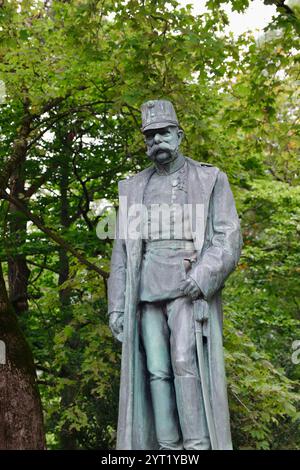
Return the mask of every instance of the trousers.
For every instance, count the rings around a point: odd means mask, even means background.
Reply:
[[[192,302],[188,297],[184,296],[167,301],[151,302],[142,302],[141,307],[141,337],[146,356],[146,361],[150,382],[150,387],[156,434],[160,449],[168,449],[205,450],[210,448],[210,443],[203,402],[202,393],[197,361],[196,341],[192,306]],[[203,348],[206,352],[206,343]]]

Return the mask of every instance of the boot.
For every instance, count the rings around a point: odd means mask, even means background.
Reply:
[[[183,448],[186,450],[210,450],[210,442],[208,429],[206,419],[203,400],[202,396],[201,383],[199,378],[190,376],[176,376],[174,381],[176,393],[177,407],[183,440]]]
[[[154,416],[156,435],[160,450],[181,450],[183,449],[179,423],[176,407],[175,390],[174,392],[173,380],[154,379],[156,380],[151,380],[150,385],[152,401]]]

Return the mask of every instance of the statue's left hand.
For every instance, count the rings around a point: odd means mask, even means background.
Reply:
[[[195,300],[203,296],[201,290],[195,281],[189,276],[187,276],[187,278],[181,282],[180,286],[179,287],[182,292],[187,296],[188,296],[193,300]]]
[[[124,316],[124,312],[116,311],[110,313],[109,318],[109,325],[113,335],[118,341],[122,342],[123,340],[123,330]]]

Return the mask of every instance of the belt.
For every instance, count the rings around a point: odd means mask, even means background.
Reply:
[[[166,240],[162,240],[156,239],[158,240],[146,240],[145,245],[146,251],[154,249],[168,248],[169,249],[176,249],[180,248],[186,250],[195,250],[195,246],[193,241],[191,240],[182,240],[176,239]]]

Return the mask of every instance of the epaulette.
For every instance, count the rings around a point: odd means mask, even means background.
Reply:
[[[187,160],[191,163],[196,165],[210,167],[214,167],[214,165],[206,162],[200,162],[189,157],[186,157]]]

